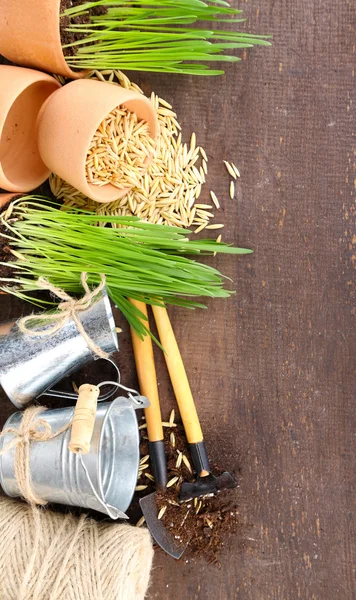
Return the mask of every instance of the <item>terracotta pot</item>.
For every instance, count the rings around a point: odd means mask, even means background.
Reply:
[[[38,69],[72,78],[78,78],[83,76],[84,72],[73,72],[67,65],[62,50],[59,25],[60,5],[60,0],[0,0],[0,53],[9,60],[21,65]]]
[[[43,106],[38,119],[38,146],[43,162],[55,173],[91,199],[104,203],[116,200],[124,196],[131,189],[120,190],[109,184],[99,187],[87,182],[85,171],[86,158],[91,141],[102,120],[116,107],[122,105],[126,107],[140,118],[148,122],[151,136],[155,139],[158,134],[158,122],[156,113],[149,99],[141,94],[107,83],[91,80],[77,80],[66,85],[50,97]],[[148,166],[150,157],[144,162]]]
[[[36,125],[38,114],[45,100],[56,90],[61,86],[52,76],[36,71],[18,67],[1,65],[0,70],[0,188],[14,192],[28,192],[42,184],[48,177],[50,172],[41,159],[37,148]]]

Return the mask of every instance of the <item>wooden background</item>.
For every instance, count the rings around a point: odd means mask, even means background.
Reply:
[[[240,0],[239,5],[247,11],[249,31],[274,34],[273,48],[250,50],[239,65],[227,66],[225,78],[195,79],[189,77],[133,76],[149,93],[152,88],[176,107],[187,140],[193,129],[209,156],[209,181],[204,194],[213,189],[222,201],[221,220],[225,225],[224,240],[255,249],[254,255],[237,259],[217,256],[215,264],[233,279],[238,294],[231,300],[209,302],[209,312],[170,311],[201,415],[211,457],[229,470],[241,469],[239,498],[241,518],[250,525],[244,535],[231,539],[224,553],[220,570],[198,561],[178,564],[157,550],[150,594],[151,600],[305,600],[350,600],[355,597],[355,504],[355,419],[352,399],[355,344],[351,334],[353,306],[352,261],[353,222],[352,209],[354,185],[352,131],[354,123],[355,13],[354,0],[269,0]],[[135,384],[135,373],[127,329],[122,334],[119,362],[126,385]],[[237,200],[228,199],[228,178],[221,160],[234,160],[241,171]],[[158,356],[161,393],[166,413],[174,404],[162,359]],[[0,297],[1,320],[19,316],[24,308],[19,302]],[[0,427],[14,407],[1,396]]]

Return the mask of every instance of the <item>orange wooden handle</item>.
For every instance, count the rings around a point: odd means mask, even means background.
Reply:
[[[95,423],[97,404],[100,391],[97,386],[88,384],[80,385],[78,398],[75,409],[72,423],[71,434],[71,438],[68,447],[70,451],[77,454],[81,452],[84,454],[88,453],[90,449],[90,445]]]
[[[170,321],[166,308],[152,306],[152,308],[158,331],[161,343],[165,351],[165,358],[170,377],[185,430],[187,438],[189,443],[197,443],[203,441],[203,436],[198,415],[186,372],[180,352]]]
[[[137,373],[139,381],[140,389],[141,394],[147,397],[150,402],[150,406],[145,409],[148,437],[151,442],[159,441],[164,439],[161,413],[158,389],[156,372],[154,360],[153,346],[151,337],[147,334],[142,341],[135,331],[131,327],[131,333]],[[144,314],[148,316],[146,305],[144,303],[131,299],[131,303],[136,307]],[[146,327],[150,327],[148,321],[143,321]]]

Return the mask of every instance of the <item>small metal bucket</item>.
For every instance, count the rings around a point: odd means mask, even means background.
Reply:
[[[74,321],[70,319],[56,334],[47,336],[38,336],[32,337],[22,333],[16,323],[0,326],[0,383],[9,398],[17,408],[22,409],[30,402],[39,396],[64,377],[79,369],[96,357],[77,328]],[[104,290],[101,299],[79,315],[80,320],[86,332],[96,345],[104,351],[109,353],[114,352],[118,349],[118,343],[116,330],[109,299]]]
[[[46,501],[91,509],[108,514],[112,518],[126,518],[125,512],[130,504],[137,482],[140,455],[139,446],[139,432],[135,409],[147,407],[149,403],[145,397],[139,396],[135,398],[118,397],[111,403],[102,402],[98,404],[93,434],[89,453],[84,455],[71,453],[68,448],[71,433],[70,429],[48,441],[30,441],[30,466],[31,482],[34,492]],[[21,496],[15,476],[14,467],[15,448],[0,455],[0,484],[6,494],[12,497]],[[71,422],[74,412],[74,407],[44,411],[38,417],[50,423],[52,433]],[[10,427],[18,429],[23,417],[23,412],[16,412],[7,421],[3,429]],[[13,440],[14,435],[9,433],[0,438],[0,450]]]

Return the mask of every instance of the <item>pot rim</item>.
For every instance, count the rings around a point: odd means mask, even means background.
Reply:
[[[122,198],[133,188],[133,186],[129,186],[121,190],[109,183],[102,187],[96,186],[88,181],[87,180],[85,174],[85,161],[84,164],[84,176],[90,193],[89,197],[93,200],[103,203],[109,203]],[[150,101],[146,96],[142,95],[142,98],[135,98],[125,100],[119,104],[113,106],[112,110],[120,106],[126,107],[126,104],[133,101],[145,104]],[[93,126],[91,135],[91,139],[93,138],[102,121],[111,111],[109,111],[97,122],[97,120]],[[157,128],[153,127],[153,132],[152,129],[153,119],[152,123],[148,123],[151,135],[152,138],[156,141],[158,136],[158,132]],[[142,163],[146,170],[154,158],[149,154]],[[109,190],[116,194],[114,199],[105,199],[105,191]],[[88,148],[86,148],[85,155],[85,160],[88,153]],[[127,107],[129,111],[131,109]]]
[[[85,169],[86,159],[91,141],[100,124],[113,109],[120,106],[126,106],[130,110],[137,113],[140,118],[145,118],[149,126],[151,137],[156,141],[159,135],[159,125],[156,112],[149,98],[135,90],[131,90],[105,82],[89,79],[81,79],[69,83],[61,88],[56,95],[51,96],[43,105],[38,118],[38,130],[39,148],[41,155],[48,167],[60,177],[82,193],[93,200],[102,203],[113,202],[122,198],[131,190],[133,186],[120,190],[109,183],[101,187],[94,185],[87,181]],[[75,145],[75,157],[71,151],[72,162],[69,166],[69,154],[65,149],[58,152],[59,147],[67,148],[71,140]],[[67,121],[66,131],[71,131],[71,136],[62,134],[61,120],[66,115]],[[146,170],[154,156],[147,156],[144,162]],[[142,110],[132,107],[134,103],[141,106]],[[57,147],[53,145],[53,138],[57,139]],[[52,137],[50,133],[55,125],[55,131]],[[75,106],[73,110],[67,108],[71,105]],[[81,106],[85,107],[85,111],[81,110]]]

